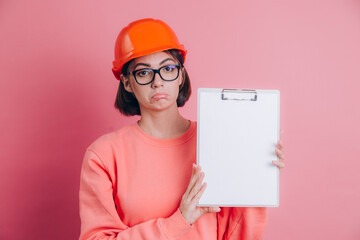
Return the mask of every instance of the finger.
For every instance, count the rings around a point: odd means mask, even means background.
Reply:
[[[219,207],[210,207],[210,212],[220,212],[221,210],[221,208]]]
[[[283,151],[284,145],[282,141],[283,140],[279,140],[277,144],[277,148],[278,148]]]
[[[195,169],[194,174],[191,179],[191,183],[189,184],[191,184],[190,189],[191,190],[194,185],[195,184],[197,180],[200,175],[201,171],[201,167],[197,165],[196,165]]]
[[[276,155],[277,155],[279,159],[284,160],[284,155],[282,151],[278,149],[275,149]]]
[[[191,203],[196,204],[198,203],[200,199],[206,188],[207,184],[206,182],[201,186],[200,190],[199,190],[191,201]]]
[[[275,165],[281,170],[285,167],[285,164],[282,162],[277,161],[273,161],[271,162]]]
[[[193,199],[195,195],[196,195],[200,188],[205,175],[203,172],[201,172],[198,177],[196,182],[195,183],[193,187],[190,191],[189,196],[190,199]]]
[[[221,211],[220,207],[200,207],[201,212],[201,216],[202,215],[206,213],[216,212],[220,212]]]
[[[187,190],[186,190],[185,194],[188,194],[192,188],[193,185],[195,181],[195,179],[194,179],[196,175],[198,167],[196,166],[198,165],[193,164],[193,168],[192,173],[188,186]]]

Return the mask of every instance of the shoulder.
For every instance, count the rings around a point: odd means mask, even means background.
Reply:
[[[134,127],[134,123],[129,125],[125,126],[117,130],[103,135],[98,138],[89,145],[86,150],[88,152],[92,152],[96,155],[102,160],[112,158],[118,150],[119,149],[119,145],[121,145],[126,137],[127,137]]]

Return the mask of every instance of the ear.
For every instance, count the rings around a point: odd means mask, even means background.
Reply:
[[[130,79],[127,77],[125,77],[122,73],[120,76],[120,81],[122,81],[124,86],[125,90],[131,93],[133,93],[133,91],[130,83]]]

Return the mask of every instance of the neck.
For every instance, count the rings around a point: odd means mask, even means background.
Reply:
[[[138,123],[138,124],[143,131],[156,138],[163,139],[169,139],[178,137],[185,133],[189,126],[189,121],[181,116],[176,105],[172,105],[174,106],[165,110],[159,111],[145,111],[141,112],[141,118]]]

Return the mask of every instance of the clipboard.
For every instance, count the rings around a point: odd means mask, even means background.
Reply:
[[[204,182],[208,183],[207,187],[199,201],[198,206],[248,207],[279,207],[279,168],[272,164],[272,160],[278,160],[275,150],[279,138],[280,122],[280,90],[242,89],[198,88],[198,115],[197,138],[197,163],[205,174]]]

